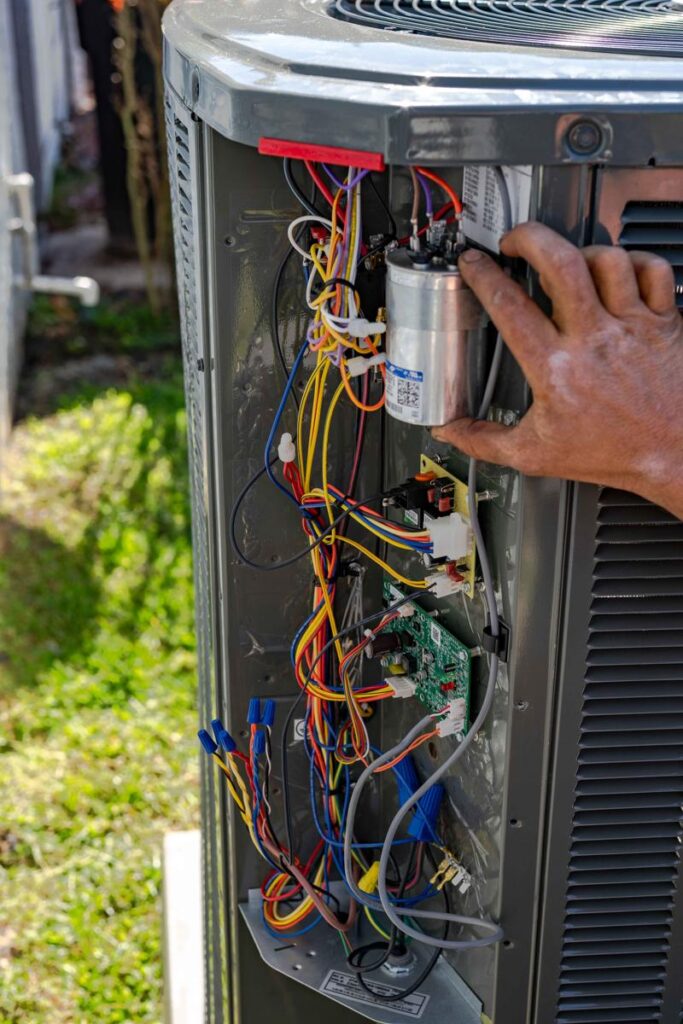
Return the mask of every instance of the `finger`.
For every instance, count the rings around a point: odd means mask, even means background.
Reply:
[[[463,253],[459,260],[458,267],[466,284],[470,287],[489,314],[494,324],[503,337],[529,378],[533,377],[534,364],[545,360],[547,350],[557,342],[557,334],[551,322],[521,287],[510,279],[493,259],[478,250],[471,249]]]
[[[507,427],[503,425],[482,420],[463,418],[432,430],[433,437],[439,441],[449,443],[464,453],[478,460],[520,468],[517,463],[519,452],[521,431],[519,427]]]
[[[654,312],[661,315],[677,313],[675,290],[675,279],[672,267],[665,259],[652,253],[634,250],[628,253],[631,262],[635,272],[640,295],[644,303]]]
[[[626,251],[616,246],[596,246],[585,247],[581,252],[591,274],[598,295],[604,307],[615,317],[642,307],[640,293],[633,264]]]
[[[604,314],[588,267],[580,251],[572,244],[548,227],[535,222],[529,222],[516,227],[501,240],[500,248],[505,256],[523,258],[538,272],[542,288],[551,300],[553,309],[552,318],[561,330],[567,333],[578,324],[587,327],[594,325]]]

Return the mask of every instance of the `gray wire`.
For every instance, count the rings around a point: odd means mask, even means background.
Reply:
[[[383,909],[389,920],[405,934],[427,945],[453,950],[476,948],[501,941],[504,935],[501,927],[487,920],[415,908],[411,908],[411,917],[452,923],[482,929],[491,933],[481,938],[449,941],[426,935],[406,924],[394,909],[387,886],[387,875],[393,842],[406,815],[437,781],[452,769],[470,747],[489,714],[494,699],[499,665],[498,655],[493,654],[490,661],[487,685],[481,708],[465,737],[448,757],[401,807],[390,824],[382,847],[378,884],[378,892]],[[500,628],[492,569],[477,511],[476,496],[477,461],[473,458],[469,460],[468,481],[468,509],[482,575],[491,635],[495,638],[499,635]],[[502,337],[498,334],[487,381],[477,417],[485,420],[491,404],[502,359],[504,343]],[[502,169],[497,166],[494,170],[503,206],[505,230],[512,228],[511,200]],[[353,797],[357,806],[364,785],[377,766],[376,762],[366,768],[355,787]],[[349,812],[347,827],[349,834],[353,836],[353,818]],[[395,749],[400,753],[408,744],[403,740]],[[410,730],[411,741],[416,734],[415,730]]]

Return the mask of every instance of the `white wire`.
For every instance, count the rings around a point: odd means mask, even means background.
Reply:
[[[305,260],[310,260],[310,253],[299,246],[294,234],[296,227],[303,223],[312,222],[321,224],[331,230],[332,226],[331,221],[321,217],[310,215],[302,215],[291,221],[287,229],[288,238],[291,245]]]

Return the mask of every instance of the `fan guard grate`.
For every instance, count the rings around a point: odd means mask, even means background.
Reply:
[[[491,44],[549,47],[667,57],[683,56],[683,0],[331,0],[330,13],[339,19],[380,29],[452,38]]]

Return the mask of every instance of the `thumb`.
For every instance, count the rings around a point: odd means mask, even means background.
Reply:
[[[515,456],[519,440],[518,427],[509,427],[487,421],[468,418],[461,418],[443,426],[433,428],[432,435],[438,441],[449,443],[467,455],[479,460],[505,465],[515,466],[516,461]]]

